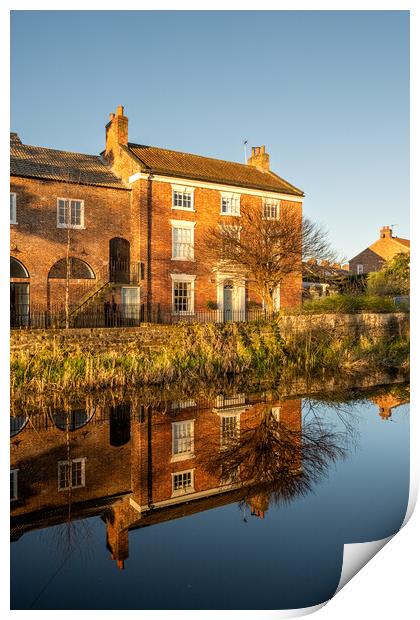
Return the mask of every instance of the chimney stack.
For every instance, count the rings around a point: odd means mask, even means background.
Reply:
[[[248,160],[248,165],[253,166],[260,170],[264,172],[270,170],[270,166],[269,155],[265,150],[265,145],[256,147],[252,147],[252,152],[251,156]]]
[[[124,106],[118,105],[116,113],[110,113],[110,119],[106,127],[106,139],[105,158],[109,158],[114,150],[115,149],[122,145],[127,146],[128,142],[128,119],[124,114]]]
[[[389,226],[382,226],[380,229],[380,237],[381,239],[388,238],[392,238],[392,228]]]

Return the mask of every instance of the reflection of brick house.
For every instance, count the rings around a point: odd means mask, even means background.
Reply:
[[[349,261],[349,271],[353,274],[361,274],[380,270],[385,261],[392,259],[398,253],[410,251],[410,241],[392,235],[392,230],[390,226],[383,226],[380,230],[380,234],[379,238],[367,248],[358,254]]]
[[[219,309],[244,310],[249,297],[245,281],[232,281],[232,273],[216,273],[213,278],[206,275],[197,249],[206,229],[220,222],[237,222],[243,205],[259,205],[278,217],[283,205],[295,208],[297,217],[301,216],[303,192],[273,173],[269,166],[269,156],[264,147],[254,147],[247,164],[229,162],[132,143],[128,141],[128,120],[121,105],[107,124],[105,150],[100,157],[24,145],[16,134],[11,134],[11,193],[10,197],[12,276],[12,304],[20,308],[30,303],[45,305],[63,301],[67,248],[71,257],[71,301],[87,304],[110,282],[121,303],[160,303],[176,312],[192,312],[205,308],[208,301],[217,302]],[[292,275],[284,284],[280,293],[280,305],[289,307],[300,302],[300,278]]]
[[[268,505],[267,498],[260,494],[248,494],[247,489],[252,482],[245,477],[245,487],[231,476],[227,479],[222,466],[213,466],[215,456],[222,454],[230,440],[258,427],[267,410],[278,421],[299,434],[301,427],[301,400],[293,400],[266,404],[258,401],[259,397],[248,397],[240,394],[232,397],[220,397],[211,401],[197,401],[189,400],[162,404],[153,408],[140,406],[94,407],[87,402],[86,408],[33,416],[29,424],[25,414],[11,419],[11,520],[12,539],[16,539],[28,531],[88,516],[101,515],[107,525],[107,546],[120,569],[128,555],[128,534],[129,530],[241,500],[245,495],[255,515],[262,516]],[[294,464],[297,471],[301,465],[298,458]]]

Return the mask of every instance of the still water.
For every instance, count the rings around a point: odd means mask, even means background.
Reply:
[[[271,390],[253,394],[229,392],[210,397],[145,401],[141,396],[97,402],[93,397],[76,406],[49,406],[11,416],[11,609],[285,609],[312,606],[332,597],[340,579],[344,543],[378,540],[396,532],[404,520],[409,490],[409,425],[408,386],[399,384],[362,392],[281,397]]]

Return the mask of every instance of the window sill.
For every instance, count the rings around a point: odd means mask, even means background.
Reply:
[[[192,487],[190,487],[186,489],[180,489],[172,492],[171,498],[184,496],[187,495],[191,494],[195,492],[195,489]]]
[[[57,228],[60,229],[80,230],[84,230],[87,228],[84,226],[69,226],[57,224]]]
[[[184,461],[193,459],[195,458],[195,454],[192,452],[190,453],[174,455],[173,455],[170,462],[172,463]]]
[[[233,217],[240,217],[241,215],[239,212],[238,214],[230,213],[220,212],[220,215],[224,216]]]
[[[10,221],[10,225],[16,225],[19,223],[16,221]]]
[[[194,258],[178,257],[171,257],[171,260],[176,261],[193,262],[195,262],[195,260]]]
[[[190,208],[177,206],[172,206],[171,209],[174,210],[179,210],[189,212],[195,212],[195,210],[194,208]]]

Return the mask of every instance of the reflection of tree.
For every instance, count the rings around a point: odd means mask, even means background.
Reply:
[[[295,428],[275,416],[270,405],[263,408],[259,424],[253,428],[244,429],[237,438],[231,440],[227,446],[210,459],[208,467],[213,474],[222,473],[222,481],[234,483],[246,488],[244,499],[257,494],[265,494],[275,501],[288,501],[299,495],[304,495],[312,489],[314,484],[326,475],[331,464],[340,458],[344,458],[346,453],[346,432],[340,432],[331,427],[321,423],[320,419],[314,418],[306,420],[301,427]]]

